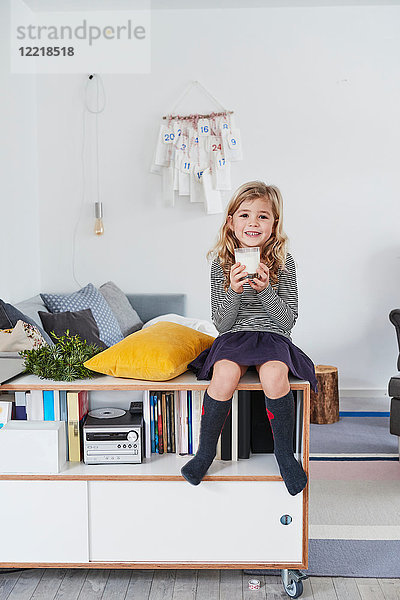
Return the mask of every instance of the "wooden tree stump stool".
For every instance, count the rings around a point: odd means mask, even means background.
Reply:
[[[311,390],[310,401],[310,422],[318,424],[330,424],[339,421],[339,403],[338,380],[338,370],[335,366],[320,365],[316,365],[315,370],[318,386],[318,394]]]

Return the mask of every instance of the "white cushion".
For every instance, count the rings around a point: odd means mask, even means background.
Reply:
[[[175,323],[180,324],[209,335],[215,337],[219,335],[218,331],[212,323],[206,320],[197,319],[195,318],[185,317],[175,314],[171,313],[169,314],[161,315],[152,319],[144,324],[143,327],[144,328],[148,327],[160,321],[166,321]]]

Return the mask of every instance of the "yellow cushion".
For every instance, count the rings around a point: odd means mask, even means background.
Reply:
[[[117,377],[140,379],[154,381],[163,381],[171,379],[181,374],[187,370],[187,365],[204,350],[211,346],[215,338],[193,329],[179,324],[163,321],[143,329],[128,336],[123,340],[91,358],[85,362],[84,366],[93,371]]]

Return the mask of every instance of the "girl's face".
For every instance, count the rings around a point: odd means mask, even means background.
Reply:
[[[270,200],[266,198],[256,198],[243,201],[239,207],[233,215],[228,215],[228,225],[234,233],[241,247],[261,247],[270,237],[273,231],[274,219]]]

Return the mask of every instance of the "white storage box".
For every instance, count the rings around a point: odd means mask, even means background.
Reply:
[[[24,474],[33,473],[44,474],[59,473],[66,461],[66,430],[64,421],[38,421],[10,420],[0,431],[0,473],[7,474],[13,473]]]

